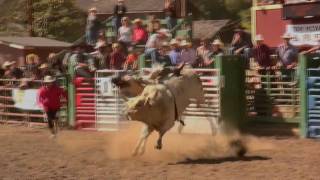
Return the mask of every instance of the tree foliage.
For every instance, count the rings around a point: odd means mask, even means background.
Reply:
[[[246,28],[250,28],[250,12],[249,10],[251,5],[251,1],[249,0],[190,0],[194,12],[194,17],[197,19],[229,19],[241,22],[242,25],[245,25]]]
[[[34,0],[33,5],[33,25],[34,23],[33,29],[36,36],[47,37],[60,40],[71,41],[75,40],[83,34],[84,30],[83,28],[85,23],[85,19],[86,15],[81,11],[75,7],[73,0]]]

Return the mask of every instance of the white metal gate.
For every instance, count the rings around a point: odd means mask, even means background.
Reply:
[[[96,97],[95,95],[96,113],[96,129],[99,131],[115,131],[119,130],[121,124],[125,118],[124,113],[125,106],[123,100],[120,96],[118,88],[112,84],[111,80],[112,76],[124,71],[106,70],[96,71],[95,78],[95,91]]]

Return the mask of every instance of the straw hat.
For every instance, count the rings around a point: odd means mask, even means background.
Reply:
[[[264,39],[262,35],[261,34],[258,34],[257,36],[256,34],[255,41],[264,41]]]
[[[30,54],[26,56],[26,62],[27,64],[31,64],[33,62],[38,63],[39,61],[39,56],[35,54]]]
[[[30,82],[31,82],[31,79],[27,78],[23,78],[22,80],[21,78],[21,84],[20,82],[19,88],[24,88],[28,87]]]
[[[49,67],[47,63],[45,63],[41,64],[42,65],[38,68],[41,69],[45,69]]]
[[[162,42],[161,46],[164,47],[169,47],[170,46],[169,42],[165,41],[163,42]]]
[[[181,40],[183,41],[179,44],[182,46],[190,46],[192,44],[186,40]]]
[[[170,45],[180,45],[179,41],[175,40],[177,39],[173,39],[170,41]]]
[[[14,61],[5,61],[2,66],[3,69],[5,69],[11,66],[17,62]]]
[[[118,43],[113,43],[112,46],[112,48],[116,48],[120,47],[120,44]]]
[[[163,28],[157,31],[158,34],[162,34],[166,36],[167,37],[171,37],[172,36],[169,30],[167,29],[163,29]]]
[[[98,41],[96,44],[95,49],[98,49],[102,47],[106,47],[106,43],[103,41]]]
[[[142,23],[142,20],[139,18],[137,18],[133,20],[133,23]]]
[[[97,12],[97,8],[95,7],[90,8],[88,11],[91,12]]]
[[[223,46],[224,45],[223,42],[222,43],[220,39],[215,39],[212,43],[212,45],[216,45]]]
[[[292,39],[293,37],[288,33],[286,33],[281,36],[283,39]]]
[[[43,82],[46,83],[51,83],[56,81],[56,79],[54,77],[50,76],[45,76]]]

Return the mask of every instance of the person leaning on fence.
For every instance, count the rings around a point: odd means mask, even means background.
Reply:
[[[24,73],[24,77],[31,78],[36,78],[38,76],[39,70],[38,72],[38,68],[40,61],[40,59],[38,55],[34,54],[30,54],[26,56],[26,65],[25,67],[26,69]]]
[[[204,39],[201,39],[201,46],[197,48],[196,52],[197,52],[198,59],[197,66],[201,66],[200,67],[204,65],[204,62],[206,62],[210,61],[210,55],[212,52],[212,46],[210,44],[210,40],[206,38],[202,38]]]
[[[97,43],[95,47],[95,51],[90,54],[93,58],[91,58],[89,62],[89,66],[91,71],[101,70],[110,68],[110,52],[106,49],[108,48],[106,42],[101,42],[97,42]]]
[[[256,35],[255,44],[252,50],[252,56],[257,64],[258,64],[257,68],[260,69],[270,69],[273,64],[271,58],[270,59],[271,52],[270,48],[264,43],[264,39],[262,35]]]
[[[111,69],[116,70],[120,70],[122,69],[124,64],[126,60],[126,57],[119,43],[114,43],[112,46],[113,51],[111,55],[111,59],[110,64]]]
[[[16,67],[16,62],[14,61],[5,61],[3,65],[2,64],[2,68],[3,68],[5,72],[4,73],[4,78],[7,79],[21,79],[23,76],[23,72],[20,68]]]
[[[39,74],[38,72],[39,76],[35,79],[42,79],[47,76],[54,76],[54,73],[52,69],[50,69],[48,64],[46,63],[44,63],[40,65],[39,68]]]
[[[197,58],[197,54],[195,49],[193,49],[192,44],[193,43],[186,41],[188,40],[183,40],[180,45],[181,45],[182,50],[181,51],[181,62],[193,66],[196,64]]]
[[[215,60],[218,56],[223,56],[224,54],[223,46],[224,46],[223,42],[222,42],[218,39],[217,39],[213,41],[211,45],[212,45],[212,52],[209,53],[209,59],[205,60],[203,63],[205,67],[211,67]]]
[[[291,41],[292,37],[290,34],[285,33],[282,37],[283,41],[283,45],[282,43],[277,49],[276,52],[279,58],[281,65],[286,69],[292,69],[296,67],[297,66],[298,56],[298,49],[294,47],[294,46],[290,44],[290,39]]]
[[[57,115],[62,105],[61,99],[67,99],[67,93],[61,88],[56,84],[56,80],[54,77],[50,76],[45,76],[43,82],[43,86],[39,89],[38,94],[38,101],[39,103],[42,107],[46,115],[48,122],[49,129],[50,129],[53,136],[55,136],[55,134],[53,122],[58,120],[57,119]]]
[[[235,29],[235,33],[234,33],[232,42],[231,43],[231,50],[230,48],[231,54],[236,55],[241,55],[248,59],[249,59],[250,55],[250,53],[252,46],[251,37],[249,33],[245,32],[245,31],[242,27],[238,27],[240,28]]]

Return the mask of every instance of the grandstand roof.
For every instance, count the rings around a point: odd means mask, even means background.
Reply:
[[[224,27],[226,26],[229,21],[230,20],[224,19],[226,20],[205,20],[193,21],[193,39],[212,38]]]
[[[154,12],[163,11],[164,7],[164,1],[162,0],[126,0],[125,3],[128,9],[128,12]],[[113,8],[117,1],[115,0],[76,0],[78,6],[82,9],[86,11],[91,7],[96,7],[98,11],[98,13],[104,13],[108,14],[113,13]]]

